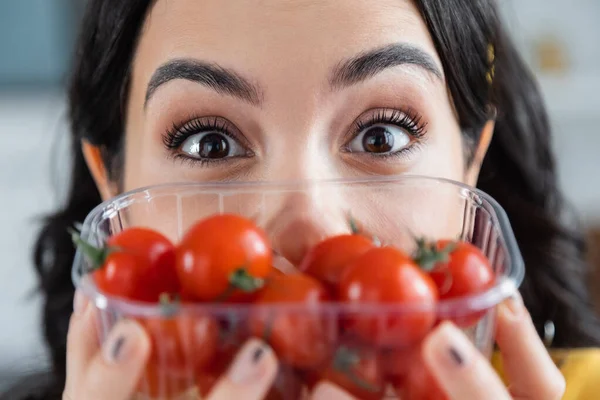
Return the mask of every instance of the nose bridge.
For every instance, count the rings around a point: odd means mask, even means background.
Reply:
[[[278,194],[277,206],[268,208],[264,226],[272,241],[275,251],[295,265],[299,264],[307,251],[318,242],[327,237],[343,233],[348,233],[350,229],[347,218],[346,202],[341,192],[332,187],[325,187],[315,182],[299,190],[294,190]]]

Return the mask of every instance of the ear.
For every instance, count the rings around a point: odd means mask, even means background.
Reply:
[[[107,200],[115,196],[114,186],[109,180],[106,167],[102,158],[100,148],[91,144],[85,140],[82,140],[82,151],[87,165],[103,200]]]
[[[471,186],[476,186],[483,161],[486,155],[494,133],[495,123],[495,119],[490,119],[485,125],[480,136],[479,142],[475,151],[473,159],[466,172],[465,179],[465,183]]]

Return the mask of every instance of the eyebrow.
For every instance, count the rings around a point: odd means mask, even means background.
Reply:
[[[198,60],[186,59],[176,59],[168,62],[159,67],[154,73],[150,80],[147,88],[144,108],[159,87],[171,81],[181,79],[198,83],[210,88],[219,93],[236,97],[252,105],[258,106],[262,103],[259,88],[251,83],[243,77],[235,72],[214,64],[206,63]]]
[[[411,45],[401,43],[397,43],[366,52],[339,64],[334,70],[330,78],[330,84],[335,89],[339,89],[344,87],[353,85],[368,79],[390,68],[402,65],[413,65],[421,68],[432,74],[443,81],[443,74],[436,64],[433,58],[425,51]]]

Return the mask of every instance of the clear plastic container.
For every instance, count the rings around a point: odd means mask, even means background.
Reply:
[[[467,318],[476,314],[482,317],[476,324],[465,329],[466,334],[483,354],[489,357],[492,351],[496,306],[517,290],[524,276],[524,265],[506,214],[494,199],[482,192],[449,180],[412,176],[352,180],[282,183],[171,184],[140,189],[120,196],[96,207],[87,217],[82,227],[82,238],[91,244],[102,245],[106,238],[131,226],[143,226],[158,230],[176,242],[195,221],[215,214],[232,213],[251,218],[270,235],[275,252],[293,255],[306,236],[323,237],[348,231],[349,214],[366,232],[375,235],[383,244],[414,252],[414,237],[433,239],[458,239],[470,242],[479,247],[490,260],[496,276],[496,284],[486,292],[468,297],[438,302],[435,311],[439,320]],[[403,373],[420,370],[418,344],[402,349],[375,349],[345,337],[339,322],[349,318],[370,318],[383,326],[392,318],[408,318],[424,310],[408,307],[363,305],[359,307],[334,303],[309,308],[297,305],[256,306],[239,304],[183,304],[177,313],[176,337],[165,335],[164,326],[158,323],[166,318],[160,306],[133,302],[107,296],[98,291],[90,277],[82,273],[87,266],[85,257],[78,250],[73,267],[73,281],[97,307],[99,338],[102,342],[114,324],[121,318],[134,318],[144,323],[154,341],[153,360],[140,383],[138,399],[200,399],[245,341],[250,337],[248,326],[251,319],[262,318],[292,318],[294,324],[317,323],[320,335],[310,341],[313,346],[331,351],[331,357],[318,367],[295,368],[282,363],[276,385],[267,398],[291,400],[304,396],[317,378],[334,363],[339,351],[350,350],[364,362],[376,361],[384,379],[376,387],[351,375],[349,380],[365,398],[375,398],[374,391],[387,399],[396,395],[388,377],[395,364]],[[414,400],[427,396],[422,388],[404,389],[403,396]],[[173,339],[186,342],[184,354],[175,355]],[[201,341],[202,351],[193,346]],[[198,358],[206,359],[200,368]]]

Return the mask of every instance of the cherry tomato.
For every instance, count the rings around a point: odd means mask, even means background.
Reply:
[[[345,317],[346,328],[355,333],[364,340],[372,342],[379,346],[395,348],[408,346],[417,342],[429,332],[435,321],[435,308],[438,298],[437,289],[432,279],[420,270],[410,257],[398,250],[391,247],[373,249],[362,255],[351,264],[343,277],[339,287],[339,297],[342,301],[360,306],[369,305],[397,306],[397,310],[385,312],[377,309],[361,312],[357,315]]]
[[[177,257],[177,269],[184,292],[194,296],[197,300],[206,301],[224,300],[229,301],[245,301],[252,297],[248,294],[255,292],[261,285],[263,279],[270,275],[272,268],[272,251],[265,233],[255,226],[253,222],[241,217],[233,215],[218,215],[202,221],[191,228],[185,235],[178,246]]]
[[[350,263],[370,249],[374,247],[373,242],[367,238],[363,236],[355,234],[348,234],[329,238],[321,242],[312,248],[306,255],[301,264],[299,269],[305,273],[312,276],[333,287],[337,286],[345,269]]]
[[[436,285],[440,294],[440,299],[450,299],[484,292],[493,286],[495,281],[494,273],[487,258],[479,249],[470,243],[462,242],[453,242],[446,240],[441,240],[436,243],[437,250],[442,252],[449,247],[452,251],[448,254],[447,261],[437,262],[430,274]],[[461,327],[467,327],[473,325],[484,315],[485,311],[446,316]]]
[[[135,227],[127,229],[116,235],[109,238],[105,249],[107,256],[102,266],[93,272],[93,279],[100,290],[107,294],[133,300],[149,302],[157,302],[161,293],[178,293],[180,289],[179,282],[175,266],[175,248],[171,242],[160,233],[144,228]]]
[[[311,389],[320,382],[327,381],[340,387],[358,399],[371,400],[377,400],[383,398],[385,387],[385,378],[379,354],[375,349],[352,345],[343,344],[338,347],[335,353],[325,368],[316,374],[309,374],[308,384]]]
[[[250,321],[250,331],[257,337],[268,341],[282,361],[299,368],[312,368],[323,362],[330,353],[332,341],[332,332],[335,332],[335,320],[324,315],[316,306],[329,300],[329,296],[324,286],[317,280],[309,276],[301,274],[274,276],[259,294],[255,304],[258,308],[253,311]],[[290,311],[283,309],[268,309],[274,305],[283,307],[287,305],[302,304],[306,305],[306,309],[297,309]]]
[[[218,342],[219,328],[217,323],[212,317],[204,316],[190,316],[183,315],[170,318],[150,318],[142,321],[150,336],[151,344],[151,354],[148,363],[184,373],[190,370],[198,370],[206,367],[212,362],[216,353]]]

